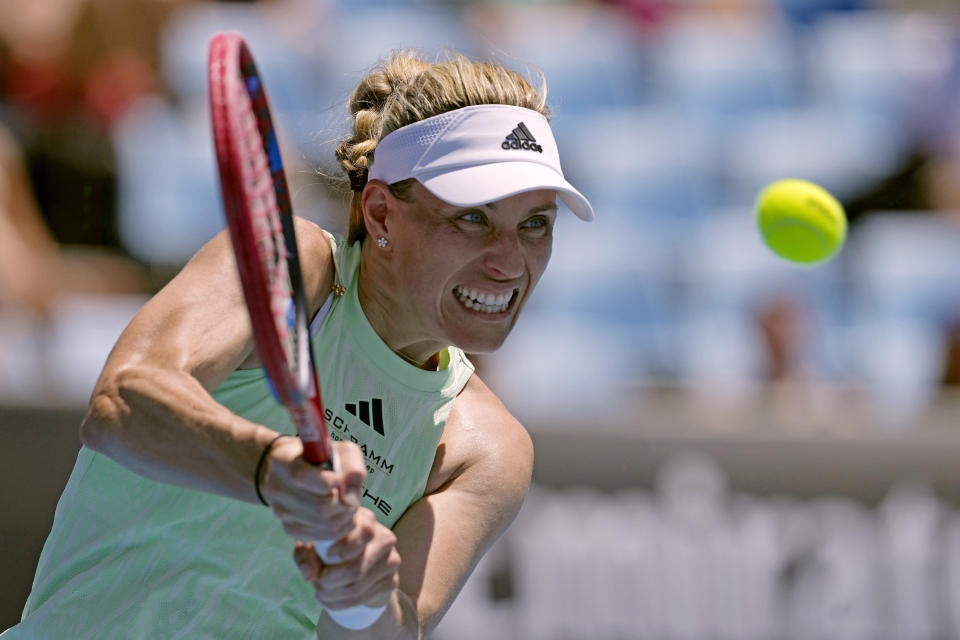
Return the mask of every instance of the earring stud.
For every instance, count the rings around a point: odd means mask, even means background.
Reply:
[[[385,237],[381,236],[377,238],[376,242],[378,247],[383,248],[384,248],[389,244],[389,240]]]

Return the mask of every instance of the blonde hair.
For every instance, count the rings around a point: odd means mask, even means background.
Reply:
[[[451,54],[448,60],[428,62],[414,52],[399,52],[380,62],[362,79],[349,98],[349,109],[354,121],[352,135],[338,144],[335,155],[345,172],[369,168],[379,141],[394,130],[421,120],[463,107],[486,104],[504,104],[532,109],[549,118],[549,111],[545,104],[546,84],[542,74],[538,72],[539,90],[520,74],[493,62],[475,62],[460,54]],[[360,193],[354,192],[351,203],[348,241],[352,243],[363,238],[366,233],[360,203]],[[409,202],[413,178],[390,185],[395,197]]]

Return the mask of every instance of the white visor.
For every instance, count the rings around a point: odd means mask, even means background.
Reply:
[[[386,135],[376,148],[369,177],[390,184],[414,177],[434,195],[451,205],[468,207],[484,205],[519,193],[542,189],[555,190],[566,206],[581,219],[589,221],[595,217],[589,201],[564,179],[561,169],[558,150],[548,122],[544,116],[534,110],[508,105],[479,105],[457,109],[404,126]]]

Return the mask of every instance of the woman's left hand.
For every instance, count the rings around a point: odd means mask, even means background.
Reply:
[[[393,591],[399,584],[400,555],[396,548],[397,539],[393,531],[378,522],[371,510],[362,507],[357,510],[354,529],[328,549],[326,555],[332,561],[326,564],[317,554],[313,544],[297,542],[294,552],[294,559],[302,575],[314,587],[316,599],[328,609],[337,610],[363,605],[377,607],[387,604]]]

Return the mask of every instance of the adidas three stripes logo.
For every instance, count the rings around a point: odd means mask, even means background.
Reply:
[[[347,412],[356,417],[365,424],[372,427],[375,431],[381,435],[385,435],[382,408],[382,399],[373,397],[372,402],[368,401],[360,401],[357,403],[346,403],[345,408]]]
[[[515,149],[530,150],[541,153],[544,151],[524,123],[520,122],[517,126],[511,133],[507,135],[501,146],[505,150]]]

